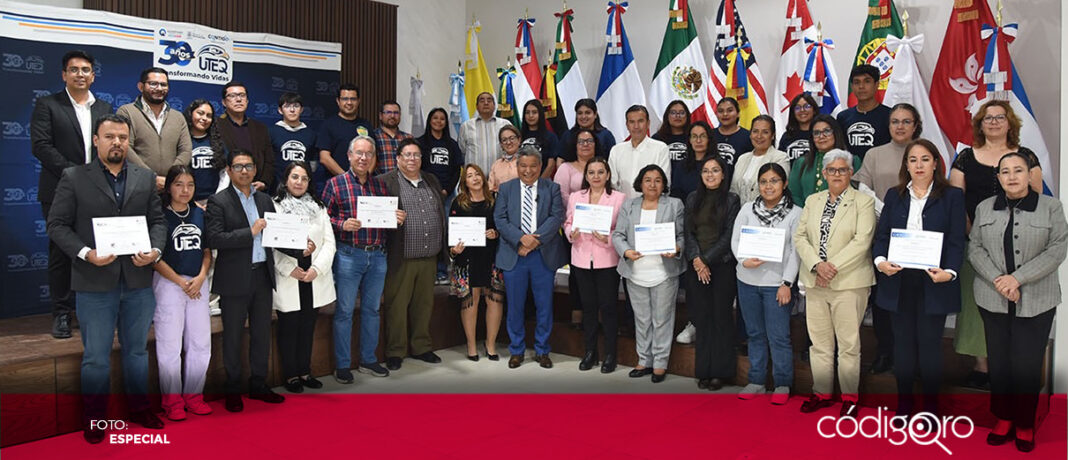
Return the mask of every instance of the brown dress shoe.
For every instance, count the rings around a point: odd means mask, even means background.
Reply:
[[[543,355],[535,355],[535,361],[539,363],[542,368],[548,369],[553,367],[552,361],[547,354]]]
[[[511,355],[511,356],[508,362],[508,367],[513,369],[519,367],[524,360],[524,356],[520,354],[521,355]]]

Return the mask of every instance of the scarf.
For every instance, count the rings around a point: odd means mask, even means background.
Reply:
[[[774,207],[769,209],[763,204],[763,200],[759,198],[754,201],[753,206],[754,213],[764,226],[770,227],[782,221],[793,207],[793,203],[789,202],[784,195]]]
[[[287,193],[285,198],[278,202],[278,206],[284,214],[293,214],[313,218],[320,212],[321,208],[310,195],[306,193],[300,197],[295,197]]]

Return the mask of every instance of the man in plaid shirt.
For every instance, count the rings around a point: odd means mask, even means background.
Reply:
[[[374,172],[377,176],[395,170],[397,166],[397,160],[396,156],[399,143],[404,140],[413,138],[411,134],[401,131],[398,126],[401,118],[401,109],[398,103],[392,100],[381,102],[379,115],[380,127],[374,130],[375,141],[378,154],[378,165]]]
[[[361,295],[360,353],[357,371],[380,377],[388,376],[390,372],[377,362],[375,351],[378,344],[379,320],[379,308],[386,275],[386,231],[378,228],[362,228],[361,221],[357,219],[357,198],[361,196],[388,196],[384,183],[372,175],[376,162],[374,138],[360,135],[350,142],[347,154],[350,164],[350,170],[329,180],[323,190],[322,199],[327,208],[335,235],[337,249],[333,267],[337,293],[337,304],[333,326],[335,359],[337,363],[335,378],[339,383],[351,384],[354,380],[351,370],[352,317],[358,291]],[[406,216],[403,210],[397,210],[398,226],[402,224]]]

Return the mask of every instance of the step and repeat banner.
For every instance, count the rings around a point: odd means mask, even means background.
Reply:
[[[336,112],[335,100],[341,69],[341,44],[300,40],[276,35],[225,31],[193,24],[160,21],[97,11],[40,6],[0,0],[0,79],[6,104],[0,112],[0,235],[0,271],[0,319],[50,311],[50,297],[46,273],[48,260],[46,225],[37,196],[38,176],[41,166],[31,152],[30,121],[36,98],[65,89],[61,78],[62,56],[71,49],[82,49],[94,56],[95,82],[90,89],[97,99],[110,103],[115,109],[138,98],[137,84],[141,70],[154,66],[165,68],[170,74],[169,104],[181,112],[186,103],[200,97],[209,100],[220,115],[222,85],[234,79],[246,83],[250,98],[249,116],[271,125],[281,118],[276,109],[279,95],[290,90],[302,95],[304,102],[304,121],[315,130],[324,118]]]

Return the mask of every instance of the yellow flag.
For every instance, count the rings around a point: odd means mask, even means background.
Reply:
[[[487,92],[494,95],[494,89],[485,63],[477,34],[481,29],[479,21],[475,21],[467,30],[467,36],[465,52],[465,93],[469,114],[472,118],[477,116],[477,98],[480,93]]]

